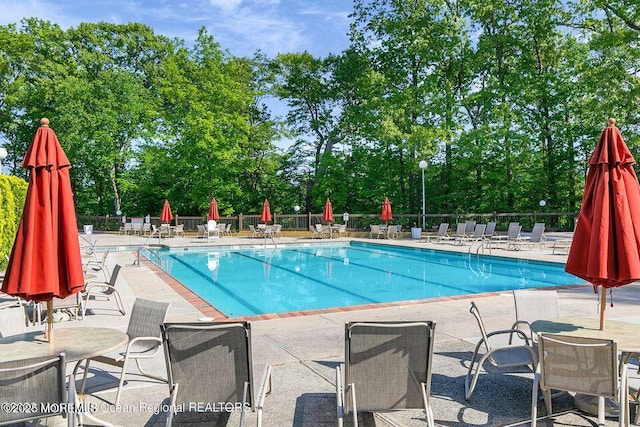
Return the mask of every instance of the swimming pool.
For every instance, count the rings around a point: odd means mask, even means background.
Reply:
[[[536,288],[581,283],[580,279],[565,273],[563,264],[485,256],[476,257],[458,253],[355,242],[350,243],[225,249],[165,249],[156,251],[157,257],[148,257],[193,292],[230,317],[319,309],[441,297],[528,288]]]

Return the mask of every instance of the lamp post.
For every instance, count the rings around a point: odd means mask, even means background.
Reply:
[[[425,160],[423,160],[419,162],[419,166],[421,170],[422,176],[422,228],[424,231],[425,227],[425,221],[426,217],[425,212],[425,190],[424,171],[428,164]]]
[[[296,214],[295,220],[296,224],[296,229],[300,228],[299,227],[299,220],[298,216],[297,216],[300,210],[301,209],[299,205],[296,204],[294,207],[294,210]]]
[[[541,214],[544,210],[545,205],[546,207],[546,200],[542,199],[539,201],[539,205],[541,209]],[[534,221],[536,220],[534,217]]]

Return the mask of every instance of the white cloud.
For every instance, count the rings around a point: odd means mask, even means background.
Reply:
[[[225,13],[230,13],[237,9],[243,2],[243,0],[209,0],[209,4],[213,7],[221,10]]]

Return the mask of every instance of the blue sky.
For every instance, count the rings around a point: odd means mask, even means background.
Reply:
[[[44,0],[0,0],[0,24],[16,23],[25,17],[36,17],[56,23],[65,29],[83,22],[95,22],[104,21],[114,23],[141,22],[153,28],[155,32],[172,38],[177,37],[189,43],[194,40],[200,27],[205,26],[223,48],[238,56],[251,56],[258,48],[271,57],[280,52],[308,51],[315,56],[325,56],[329,53],[341,53],[348,45],[349,15],[352,10],[352,0]]]

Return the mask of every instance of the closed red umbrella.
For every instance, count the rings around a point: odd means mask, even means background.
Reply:
[[[173,218],[170,205],[168,201],[169,200],[165,200],[160,216],[160,221],[163,223],[170,223],[170,222]]]
[[[43,118],[21,166],[29,170],[29,183],[23,212],[2,287],[2,292],[29,300],[38,301],[47,301],[48,325],[47,339],[53,340],[52,319],[52,299],[65,297],[83,290],[84,280],[74,202],[69,173],[71,165],[47,119]]]
[[[327,223],[331,223],[334,221],[332,207],[331,203],[329,198],[327,198],[324,208],[323,213],[322,221]]]
[[[269,202],[266,198],[263,204],[263,207],[260,220],[261,220],[261,222],[267,223],[271,221],[272,218],[271,215]]]
[[[381,219],[383,221],[387,222],[393,219],[392,217],[392,213],[390,201],[389,200],[386,196],[382,206]]]
[[[606,289],[625,285],[640,279],[640,187],[633,166],[635,162],[618,129],[614,126],[615,120],[609,118],[609,125],[603,132],[597,145],[589,160],[589,168],[580,212],[565,270],[593,284],[595,292],[601,286],[601,302],[600,329],[604,329],[604,315],[606,304]]]
[[[208,220],[219,220],[219,214],[218,209],[217,202],[215,198],[212,198],[210,204],[208,216]]]

